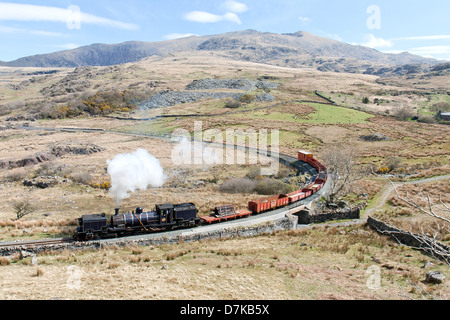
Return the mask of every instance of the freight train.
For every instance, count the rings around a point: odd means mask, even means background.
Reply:
[[[216,207],[211,215],[208,216],[198,217],[198,209],[194,203],[174,204],[170,204],[156,205],[155,211],[145,212],[140,206],[130,213],[121,214],[119,209],[116,209],[115,214],[108,219],[105,214],[85,215],[79,219],[79,225],[75,233],[74,238],[78,241],[83,241],[128,236],[139,234],[161,232],[178,229],[193,228],[203,225],[223,222],[234,219],[244,218],[286,206],[305,199],[313,195],[323,188],[328,178],[328,173],[326,167],[314,158],[312,153],[304,151],[298,151],[298,161],[307,163],[317,171],[317,175],[315,175],[308,186],[288,194],[280,194],[261,199],[250,201],[247,209],[237,210],[234,206],[230,205]]]

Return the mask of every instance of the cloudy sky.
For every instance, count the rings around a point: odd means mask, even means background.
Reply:
[[[388,0],[213,0],[82,0],[0,1],[0,60],[9,61],[25,56],[69,49],[94,43],[117,43],[134,40],[143,41],[159,41],[192,35],[209,35],[248,29],[278,33],[292,33],[302,30],[321,36],[353,44],[368,46],[384,52],[398,53],[406,51],[428,57],[450,60],[450,1],[446,0]]]

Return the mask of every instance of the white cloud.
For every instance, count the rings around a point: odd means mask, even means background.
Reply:
[[[65,35],[62,33],[56,32],[52,32],[40,30],[36,30],[20,28],[10,27],[4,26],[0,26],[0,34],[27,34],[39,36],[59,37],[63,37]]]
[[[450,60],[450,46],[427,46],[423,47],[419,47],[408,50],[410,53],[422,56],[431,57],[438,59],[443,59]]]
[[[234,0],[229,0],[224,3],[223,4],[222,6],[225,10],[236,13],[241,13],[245,12],[249,10],[246,4],[238,2]]]
[[[309,24],[312,20],[310,18],[301,16],[297,18],[302,22],[304,23],[302,24]]]
[[[372,48],[387,47],[391,47],[393,46],[393,42],[390,40],[386,40],[382,38],[378,38],[374,36],[376,35],[370,34],[365,37],[366,38],[366,42],[361,45]]]
[[[171,33],[172,34],[165,35],[164,38],[168,40],[171,40],[183,38],[194,36],[198,36],[197,34],[187,33],[188,34]]]
[[[193,11],[184,15],[184,19],[195,22],[204,23],[215,23],[223,21],[228,21],[233,22],[238,24],[242,24],[241,20],[239,18],[235,13],[227,13],[224,15],[218,15],[202,11]]]
[[[74,19],[78,19],[80,24],[86,23],[127,30],[138,30],[139,26],[135,24],[121,22],[85,13],[81,11],[77,12],[73,9],[78,7],[73,6],[66,9],[62,8],[27,4],[5,3],[0,3],[0,21],[44,21],[68,23]]]
[[[81,46],[77,45],[79,44],[70,43],[66,43],[68,44],[54,45],[53,46],[53,47],[60,48],[66,50],[70,50],[75,49]]]
[[[392,40],[420,40],[418,41],[427,40],[450,40],[450,35],[431,35],[427,36],[419,36],[405,37],[395,38]]]

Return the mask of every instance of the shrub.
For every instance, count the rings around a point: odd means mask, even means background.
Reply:
[[[404,121],[410,120],[413,116],[412,112],[411,112],[407,106],[404,106],[400,107],[395,110],[394,111],[393,116],[399,120]]]
[[[261,177],[261,168],[257,167],[252,167],[247,174],[247,176],[248,178],[253,180],[258,179]]]
[[[11,204],[16,214],[17,219],[19,220],[24,217],[30,214],[34,211],[34,208],[30,201],[26,200],[19,200],[17,201],[13,201]]]
[[[77,183],[86,184],[88,184],[92,179],[92,177],[90,173],[86,172],[77,172],[79,173],[75,173],[72,177],[72,180]]]
[[[13,182],[21,181],[26,178],[28,174],[26,170],[22,168],[22,169],[13,170],[8,173],[5,177],[8,181],[15,181]]]
[[[429,109],[432,111],[436,113],[436,114],[440,112],[449,112],[450,110],[450,103],[448,102],[440,102],[435,104]]]
[[[237,101],[231,98],[230,98],[225,101],[225,105],[223,105],[227,108],[239,108],[241,106],[240,102]]]
[[[255,189],[255,190],[258,194],[265,195],[273,195],[283,193],[289,193],[291,190],[291,186],[288,185],[280,181],[275,180],[271,179],[264,179],[258,183]]]
[[[436,119],[433,116],[429,115],[420,115],[417,121],[421,123],[426,123],[433,124],[437,123]]]
[[[398,157],[392,156],[394,157],[389,157],[387,158],[385,163],[387,168],[389,169],[389,172],[393,171],[397,169],[401,166],[401,159]]]
[[[244,178],[236,178],[226,181],[220,186],[220,190],[221,192],[230,193],[252,193],[255,189],[257,182],[253,181],[246,177]]]
[[[246,104],[248,104],[254,101],[255,100],[255,96],[253,94],[247,93],[248,94],[244,94],[239,100],[239,102]]]

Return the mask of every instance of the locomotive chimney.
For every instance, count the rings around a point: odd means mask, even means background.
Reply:
[[[119,210],[121,209],[117,208],[115,210],[115,215],[119,215]]]

